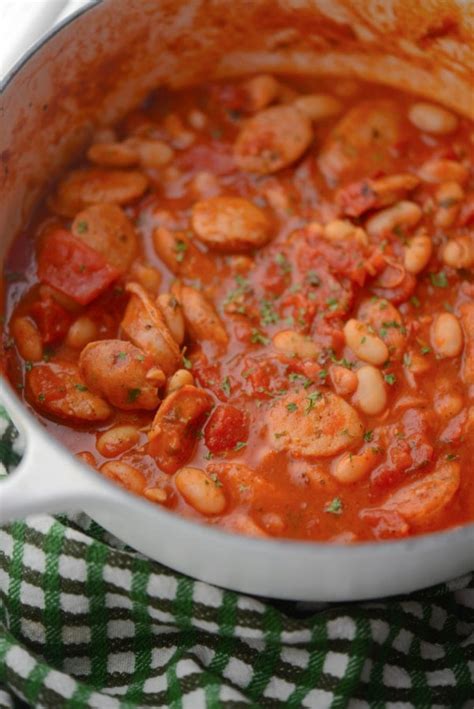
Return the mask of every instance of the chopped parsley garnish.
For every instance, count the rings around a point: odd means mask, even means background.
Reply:
[[[452,454],[446,454],[446,460],[449,461],[453,461],[457,459],[459,457],[455,454],[450,453]]]
[[[297,383],[301,383],[302,387],[306,389],[310,386],[311,386],[312,382],[310,379],[303,375],[297,373],[291,372],[288,377],[291,382]]]
[[[247,442],[240,441],[238,442],[237,442],[234,448],[234,451],[239,451],[247,446]]]
[[[314,391],[309,394],[306,398],[307,399],[307,403],[304,412],[307,416],[310,412],[315,406],[316,402],[320,400],[322,397],[322,393],[318,391]]]
[[[252,292],[252,288],[250,285],[248,280],[239,274],[235,278],[237,285],[236,289],[231,290],[225,299],[223,304],[226,306],[242,298],[246,294]]]
[[[128,390],[127,398],[127,402],[129,403],[133,403],[137,400],[141,393],[141,389],[139,388],[133,388]]]
[[[33,363],[30,361],[25,361],[24,366],[26,371],[29,372],[33,367]]]
[[[363,435],[364,441],[369,442],[371,442],[373,439],[373,430],[367,430]]]
[[[326,302],[326,304],[328,308],[328,310],[333,311],[337,310],[339,306],[339,302],[337,298],[329,298]]]
[[[274,260],[278,265],[283,273],[286,274],[290,273],[292,270],[292,266],[291,264],[286,257],[284,253],[281,252],[277,254],[276,255]]]
[[[229,376],[226,376],[223,380],[221,384],[221,389],[227,397],[229,397],[231,392],[231,386]]]
[[[213,457],[213,453],[211,451],[207,451],[209,452],[203,457],[207,460],[211,460]]]
[[[254,344],[268,345],[270,341],[267,337],[263,335],[260,331],[254,328],[251,332],[251,342]]]
[[[410,301],[411,305],[414,307],[419,308],[421,304],[420,301],[417,296],[411,296]]]
[[[396,381],[396,375],[392,373],[387,373],[389,374],[384,374],[384,380],[390,385],[394,385]]]
[[[188,248],[188,244],[184,241],[178,238],[175,242],[175,246],[174,250],[176,254],[176,261],[180,263],[184,260],[186,252]]]
[[[79,384],[75,384],[75,388],[79,391],[81,392],[85,392],[89,390],[88,389],[84,384],[78,383]]]
[[[339,497],[335,497],[332,501],[326,504],[323,510],[328,513],[338,515],[342,514],[343,508],[343,503]]]
[[[320,371],[318,375],[321,380],[324,381],[325,381],[328,375],[328,371],[324,369]]]
[[[79,221],[76,225],[77,232],[80,234],[86,233],[88,230],[88,224],[86,221],[82,220],[83,221]]]
[[[422,345],[420,348],[421,354],[424,355],[431,353],[431,347],[427,345]]]
[[[192,369],[192,363],[183,353],[182,360],[184,368],[189,370]]]
[[[293,402],[291,402],[286,405],[287,410],[291,413],[295,412],[298,408],[297,404]]]
[[[216,487],[221,487],[223,486],[222,482],[218,478],[216,473],[211,473],[210,476],[211,479],[214,483]]]
[[[444,271],[441,271],[437,273],[431,272],[429,275],[431,283],[434,287],[445,288],[449,285],[447,277]]]
[[[45,400],[45,395],[44,393],[40,393],[38,396],[38,401],[40,402],[44,402]]]
[[[120,351],[117,356],[117,359],[121,361],[122,361],[126,360],[127,356],[126,352],[122,351]]]
[[[277,323],[279,320],[279,316],[274,307],[272,301],[267,300],[263,299],[260,308],[260,312],[261,322],[262,326],[266,326]]]

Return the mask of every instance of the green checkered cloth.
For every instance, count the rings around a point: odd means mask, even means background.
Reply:
[[[267,602],[213,587],[176,573],[122,545],[84,515],[63,517],[37,516],[0,528],[0,707],[18,707],[18,697],[34,707],[107,709],[141,707],[197,709],[204,707],[306,707],[342,709],[432,707],[474,707],[474,574],[408,597],[376,602],[326,606],[310,611],[301,604]],[[0,408],[0,458],[9,470],[21,457],[21,442]]]

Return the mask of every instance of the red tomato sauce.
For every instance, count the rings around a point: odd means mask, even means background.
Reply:
[[[474,261],[472,144],[474,131],[468,120],[393,89],[346,80],[260,77],[256,80],[210,84],[177,92],[160,90],[111,131],[99,133],[84,159],[61,179],[10,251],[5,270],[4,372],[49,431],[86,462],[125,487],[184,516],[246,534],[317,541],[348,542],[403,537],[474,522]],[[433,114],[440,127],[433,132]]]

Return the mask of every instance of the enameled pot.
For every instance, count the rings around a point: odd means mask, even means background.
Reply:
[[[176,88],[205,79],[255,72],[350,75],[399,87],[431,98],[466,115],[473,115],[474,99],[471,85],[473,52],[471,32],[473,5],[459,0],[427,0],[421,4],[406,0],[252,0],[103,0],[92,4],[54,31],[20,62],[3,84],[0,105],[0,262],[14,237],[24,224],[49,181],[87,144],[94,127],[108,124],[124,115],[153,88],[163,83]],[[0,485],[0,523],[33,513],[84,510],[101,525],[143,553],[175,569],[202,580],[240,591],[272,597],[311,601],[355,600],[407,592],[457,576],[474,568],[474,525],[400,541],[341,545],[253,539],[192,522],[126,492],[78,461],[47,433],[5,380],[1,380],[3,400],[26,441],[26,453],[18,470]]]

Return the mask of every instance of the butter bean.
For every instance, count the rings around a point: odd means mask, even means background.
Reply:
[[[357,372],[358,386],[355,395],[355,402],[363,412],[369,415],[376,415],[381,413],[385,408],[387,404],[387,397],[386,390],[383,378],[379,370],[370,365],[362,366]]]
[[[463,345],[463,336],[461,326],[456,316],[450,313],[441,313],[435,317],[431,329],[431,341],[433,348],[438,356],[444,358],[456,357],[461,353]]]
[[[380,365],[388,359],[389,355],[388,349],[383,340],[371,332],[369,327],[365,323],[351,318],[344,326],[344,335],[347,346],[351,348],[358,358],[371,364]]]

